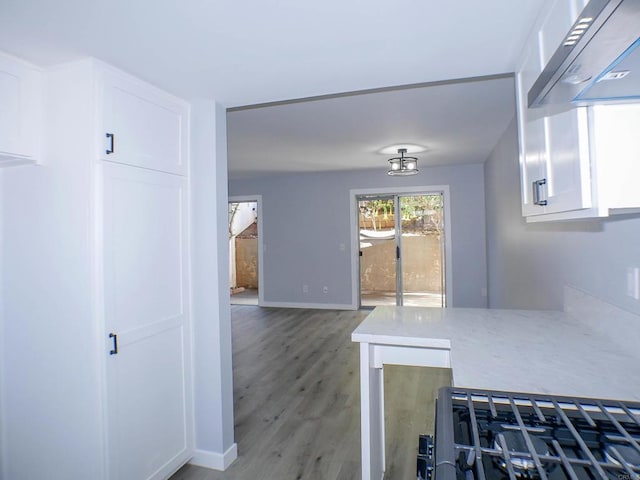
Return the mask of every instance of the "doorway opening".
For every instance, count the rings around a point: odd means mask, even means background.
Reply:
[[[358,244],[360,306],[366,308],[384,305],[442,307],[447,305],[445,210],[445,195],[443,191],[418,193],[372,193],[356,195]]]
[[[237,305],[259,305],[261,301],[261,242],[260,205],[259,198],[248,199],[233,197],[229,201],[229,269],[230,291],[230,303]]]

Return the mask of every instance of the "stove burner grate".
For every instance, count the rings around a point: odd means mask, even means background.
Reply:
[[[575,398],[505,392],[497,392],[447,387],[441,390],[438,400],[434,470],[436,480],[564,480],[640,480],[640,403]],[[453,418],[448,421],[442,419],[440,413],[443,408],[453,411]]]

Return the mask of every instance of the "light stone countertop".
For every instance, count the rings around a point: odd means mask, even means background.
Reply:
[[[352,333],[352,342],[439,348],[450,348],[451,363],[454,386],[575,396],[629,400],[640,400],[640,355],[623,344],[610,339],[564,312],[552,311],[408,307],[385,306],[376,308]]]

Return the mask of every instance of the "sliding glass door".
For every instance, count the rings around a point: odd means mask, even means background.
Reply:
[[[360,304],[364,307],[374,307],[380,305],[406,305],[445,307],[444,196],[440,193],[396,195],[363,195],[357,197],[359,214],[358,218],[360,279]]]
[[[400,282],[400,294],[398,305],[434,306],[439,307],[445,307],[444,232],[444,207],[442,194],[431,194],[427,195],[408,195],[398,196],[400,216],[399,222],[399,251],[398,266]]]
[[[365,196],[358,197],[359,221],[359,245],[361,306],[370,307],[381,305],[396,304],[398,295],[398,282],[396,258],[397,251],[395,212],[396,202],[394,196]]]

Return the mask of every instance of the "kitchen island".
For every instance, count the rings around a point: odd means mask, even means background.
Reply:
[[[640,400],[640,368],[638,352],[623,342],[616,342],[568,313],[555,311],[406,307],[385,306],[376,308],[352,333],[352,341],[360,343],[362,474],[362,480],[381,480],[384,473],[384,423],[383,364],[451,368],[454,386],[486,389],[589,397]]]

